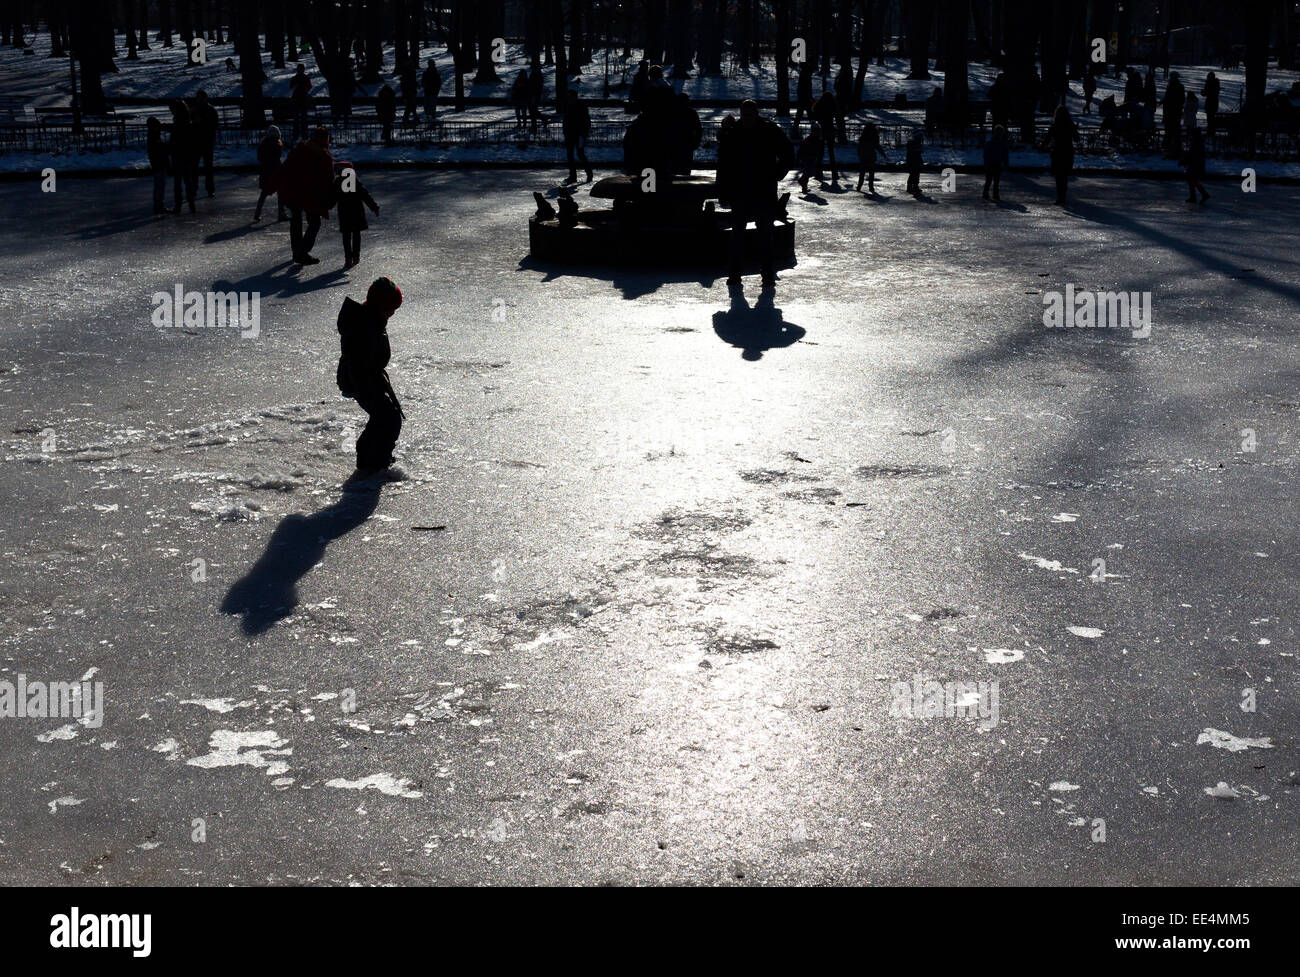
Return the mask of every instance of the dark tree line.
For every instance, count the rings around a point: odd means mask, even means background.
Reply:
[[[0,6],[0,43],[25,48],[40,31],[49,33],[51,57],[74,57],[80,69],[83,109],[91,114],[105,111],[102,77],[117,70],[117,58],[139,59],[142,53],[203,38],[209,45],[230,45],[241,75],[246,124],[261,123],[266,63],[281,67],[310,51],[334,98],[341,87],[354,84],[353,65],[362,66],[359,82],[374,85],[412,65],[422,46],[441,45],[454,57],[456,107],[464,106],[466,75],[476,84],[503,80],[494,55],[496,38],[522,44],[529,60],[556,67],[558,92],[608,50],[627,57],[639,49],[649,61],[665,64],[672,78],[718,75],[775,61],[780,113],[788,112],[793,42],[800,40],[809,67],[826,80],[848,70],[857,100],[870,66],[892,50],[908,59],[911,79],[929,79],[931,70],[943,71],[946,108],[960,114],[967,99],[967,65],[972,58],[997,63],[1014,83],[1039,71],[1044,103],[1062,93],[1087,67],[1094,37],[1107,41],[1107,65],[1120,70],[1137,61],[1167,66],[1173,44],[1184,29],[1199,29],[1220,48],[1239,49],[1247,72],[1247,107],[1263,101],[1270,48],[1282,67],[1294,66],[1300,21],[1292,0],[887,0],[5,0]]]

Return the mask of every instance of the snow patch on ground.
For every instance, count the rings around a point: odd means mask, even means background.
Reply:
[[[280,737],[274,730],[246,732],[238,732],[224,729],[213,732],[209,740],[210,753],[187,761],[188,765],[209,769],[232,766],[245,765],[265,769],[268,776],[279,777],[289,770],[287,762],[267,760],[271,756],[286,756],[292,754],[292,748],[283,749],[288,741]]]
[[[1238,737],[1226,732],[1207,727],[1197,738],[1197,745],[1209,744],[1214,747],[1227,750],[1231,752],[1239,752],[1251,748],[1272,749],[1273,745],[1270,737],[1256,738],[1248,738]]]
[[[411,790],[412,781],[405,777],[400,778],[388,773],[379,773],[356,780],[337,778],[327,781],[326,786],[342,789],[355,789],[359,790],[374,789],[388,796],[398,796],[413,799],[423,797],[423,792]]]

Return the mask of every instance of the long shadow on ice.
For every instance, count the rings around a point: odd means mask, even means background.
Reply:
[[[775,306],[771,295],[762,295],[751,309],[740,291],[732,294],[731,308],[713,313],[713,329],[723,341],[742,350],[742,358],[751,361],[759,360],[765,351],[788,347],[801,340],[806,334],[806,330],[799,326],[785,321],[782,310]]]
[[[1206,269],[1222,273],[1229,279],[1239,280],[1242,284],[1268,291],[1294,302],[1300,301],[1300,288],[1282,281],[1254,275],[1245,276],[1239,262],[1245,259],[1240,255],[1225,255],[1221,235],[1210,237],[1212,243],[1198,244],[1193,230],[1187,230],[1182,226],[1176,226],[1173,231],[1160,229],[1147,221],[1137,219],[1128,211],[1118,208],[1105,208],[1087,201],[1071,199],[1067,209],[1085,219],[1099,224],[1112,226],[1135,234],[1153,243],[1198,262]],[[1266,256],[1274,260],[1287,254],[1283,252]],[[1244,240],[1261,241],[1260,237],[1243,236]],[[1244,241],[1238,239],[1238,247]]]
[[[377,508],[380,492],[378,485],[371,490],[345,492],[340,499],[328,507],[310,515],[298,513],[284,517],[273,532],[260,559],[226,594],[221,607],[222,613],[243,616],[242,629],[248,635],[262,634],[292,613],[298,602],[297,583],[323,559],[328,545],[364,523]]]
[[[304,268],[286,260],[263,273],[252,275],[233,283],[224,279],[213,281],[212,291],[230,292],[258,292],[262,297],[275,296],[292,296],[333,286],[347,280],[345,272],[340,269],[312,275],[306,278],[302,277]]]

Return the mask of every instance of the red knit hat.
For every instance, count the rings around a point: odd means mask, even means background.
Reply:
[[[388,277],[380,277],[375,280],[368,289],[366,303],[378,309],[391,314],[401,306],[403,299],[401,291]]]

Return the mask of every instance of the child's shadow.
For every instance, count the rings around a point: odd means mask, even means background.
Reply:
[[[242,629],[248,635],[261,634],[292,613],[298,602],[297,583],[323,559],[328,544],[363,524],[376,509],[379,499],[379,486],[372,489],[345,492],[341,498],[330,506],[311,515],[296,513],[284,517],[273,532],[260,559],[226,594],[221,607],[223,613],[243,616]]]
[[[738,288],[732,295],[730,309],[715,312],[712,317],[714,331],[723,341],[742,350],[742,358],[749,361],[759,361],[763,353],[771,349],[788,347],[801,340],[807,331],[798,325],[784,321],[782,310],[776,307],[770,293],[763,293],[751,309]]]

